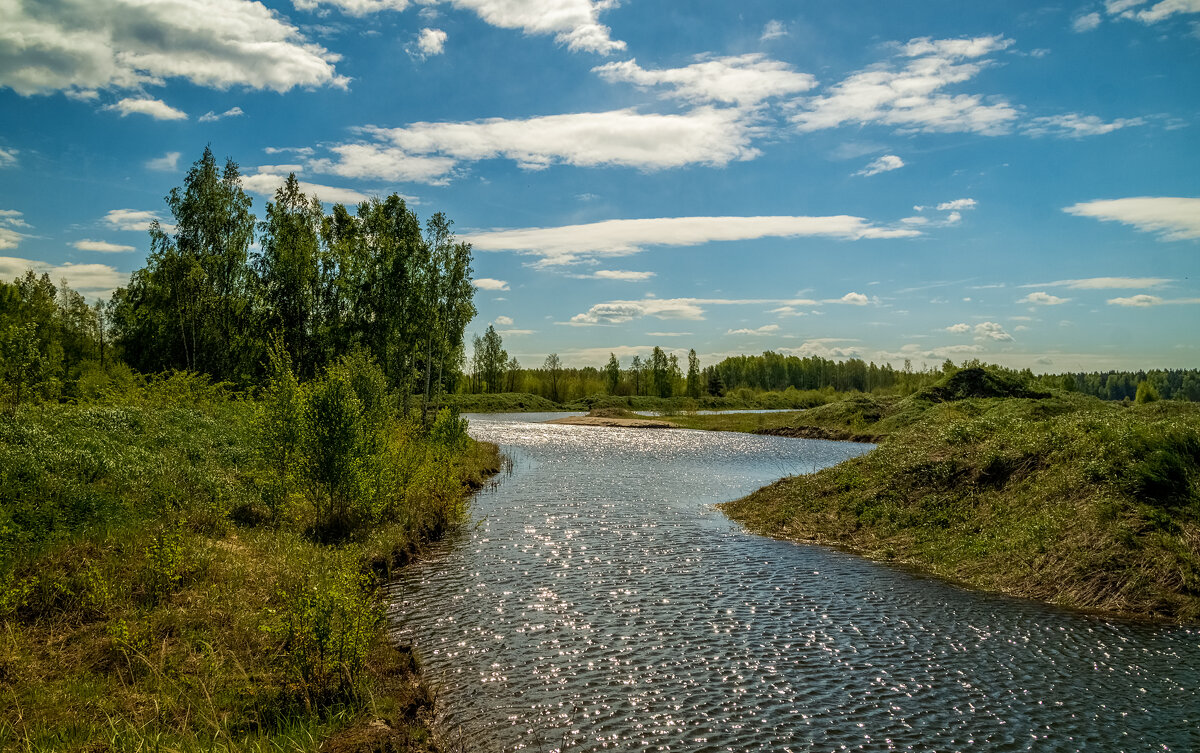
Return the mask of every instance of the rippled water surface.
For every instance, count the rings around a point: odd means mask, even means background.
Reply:
[[[742,495],[786,474],[812,471],[870,449],[865,445],[720,433],[611,429],[531,423],[551,416],[472,416],[472,435],[499,443],[513,461],[513,472],[475,500],[476,526],[447,542],[429,560],[409,569],[393,587],[391,616],[397,641],[416,644],[438,689],[444,727],[468,750],[657,750],[690,751],[925,750],[1200,751],[1200,631],[1114,621],[965,590],[821,547],[799,545],[743,534],[710,505]]]

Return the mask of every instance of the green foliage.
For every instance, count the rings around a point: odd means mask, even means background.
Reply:
[[[465,451],[470,441],[467,431],[468,421],[459,417],[457,410],[451,407],[445,407],[439,411],[429,431],[429,441],[435,447],[449,453],[456,454]]]
[[[370,521],[372,515],[365,486],[368,469],[366,465],[370,456],[374,439],[360,401],[356,396],[348,374],[343,369],[330,368],[323,377],[307,387],[301,441],[302,475],[309,486],[316,511],[316,529],[324,537],[341,537],[360,525]]]
[[[276,661],[282,665],[289,680],[297,685],[307,701],[325,700],[344,695],[358,695],[362,688],[364,666],[383,617],[382,607],[372,598],[371,581],[363,574],[354,561],[343,556],[332,556],[325,567],[312,570],[281,591],[278,598],[282,606],[267,629],[275,638],[277,647]]]
[[[185,556],[182,543],[182,534],[178,527],[160,526],[153,538],[145,550],[146,560],[145,580],[147,599],[152,606],[160,603],[177,588],[182,579],[185,566]]]
[[[1157,391],[1152,384],[1147,381],[1143,381],[1138,384],[1136,392],[1135,401],[1138,404],[1142,404],[1154,402],[1160,399]]]

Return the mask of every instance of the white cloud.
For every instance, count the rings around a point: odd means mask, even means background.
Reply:
[[[444,30],[429,28],[421,28],[413,50],[409,53],[422,59],[429,57],[443,54],[448,35]]]
[[[511,326],[514,322],[512,318],[507,316],[497,316],[493,323],[503,326]]]
[[[89,298],[107,298],[118,287],[124,283],[123,278],[113,266],[98,264],[78,264],[66,263],[59,265],[54,265],[41,261],[10,257],[0,257],[0,280],[11,280],[24,275],[27,270],[32,270],[36,275],[48,274],[55,284],[64,279],[71,288]]]
[[[188,116],[185,112],[171,106],[160,100],[149,98],[125,98],[115,103],[104,107],[103,110],[119,112],[123,118],[131,114],[142,114],[147,115],[157,120],[186,120]]]
[[[1128,297],[1120,297],[1107,300],[1107,304],[1129,307],[1148,307],[1162,305],[1181,305],[1200,304],[1200,298],[1164,299],[1158,296],[1143,294],[1140,294]]]
[[[1054,287],[1065,287],[1071,289],[1095,290],[1104,289],[1151,288],[1159,287],[1176,281],[1170,278],[1097,277],[1091,278],[1061,280],[1050,282],[1021,285],[1022,288]]]
[[[750,144],[756,130],[738,109],[702,107],[683,114],[651,114],[629,109],[605,112],[564,114],[520,119],[492,119],[462,122],[421,122],[398,128],[365,127],[358,131],[375,139],[375,143],[348,143],[330,148],[337,158],[313,160],[311,169],[356,178],[373,178],[443,184],[449,181],[459,163],[493,159],[513,159],[522,169],[541,170],[560,163],[579,167],[618,166],[654,170],[697,164],[722,166],[736,160],[748,160],[760,155]]]
[[[276,191],[287,181],[287,173],[298,171],[294,169],[283,171],[270,169],[273,168],[297,168],[293,165],[273,166],[274,165],[259,166],[256,174],[242,176],[242,185],[246,190],[273,200]],[[299,187],[307,196],[317,196],[321,201],[354,205],[369,199],[367,195],[352,189],[335,187],[298,180]]]
[[[108,212],[103,219],[111,228],[124,231],[137,231],[144,232],[150,229],[152,221],[159,220],[164,231],[173,232],[174,226],[163,221],[156,213],[152,211],[125,209],[116,209]]]
[[[479,251],[508,251],[538,257],[537,266],[551,266],[636,254],[648,246],[693,246],[715,241],[749,240],[772,237],[826,237],[847,240],[912,237],[921,234],[916,230],[879,227],[862,218],[844,215],[823,217],[786,216],[746,217],[691,217],[611,220],[588,224],[559,227],[512,229],[470,233],[464,237]]]
[[[649,297],[639,300],[614,300],[593,305],[586,312],[575,315],[566,324],[581,326],[620,324],[647,316],[651,316],[661,319],[704,320],[705,306],[746,305],[816,305],[816,301],[804,299],[714,299],[684,298],[662,299]]]
[[[145,163],[147,169],[159,171],[168,171],[172,172],[178,170],[178,163],[181,153],[177,152],[167,152],[161,157],[155,158],[150,160]]]
[[[310,157],[314,152],[313,147],[265,147],[263,151],[269,155],[293,153],[302,157]]]
[[[648,70],[638,66],[636,59],[606,64],[592,69],[609,82],[628,82],[644,88],[659,86],[669,87],[663,96],[676,98],[697,104],[714,102],[744,106],[752,106],[770,98],[809,91],[817,83],[811,75],[794,71],[785,63],[772,60],[759,52],[739,56],[723,57],[698,56],[696,63],[683,68]]]
[[[726,335],[748,335],[752,336],[772,334],[779,331],[780,326],[775,324],[768,324],[755,329],[744,328],[740,329],[731,329],[727,331]]]
[[[1096,115],[1082,115],[1075,112],[1063,115],[1039,117],[1033,119],[1021,128],[1024,133],[1031,136],[1042,136],[1046,135],[1073,138],[1079,138],[1107,134],[1124,128],[1145,125],[1143,118],[1118,119],[1107,123]]]
[[[963,198],[940,203],[935,208],[940,211],[955,211],[969,209],[973,209],[977,206],[977,202],[973,199],[969,198]]]
[[[78,250],[107,253],[133,252],[137,249],[133,246],[117,244],[104,241],[86,240],[80,240],[71,244]]]
[[[973,94],[951,94],[942,90],[973,79],[988,62],[979,58],[1008,48],[1013,42],[1000,35],[967,39],[931,40],[927,38],[913,39],[901,48],[899,56],[909,60],[902,67],[891,63],[883,63],[855,73],[827,89],[823,95],[802,101],[792,119],[798,130],[808,132],[851,124],[879,124],[894,127],[902,131],[935,132],[971,132],[990,135],[1008,133],[1019,116],[1017,109],[1003,99]]]
[[[880,157],[869,164],[861,170],[854,174],[867,177],[902,168],[905,164],[899,156],[889,154]]]
[[[1021,303],[1026,303],[1034,305],[1059,305],[1068,302],[1070,298],[1063,298],[1049,294],[1043,291],[1032,292],[1016,302]]]
[[[29,236],[13,228],[27,228],[31,226],[22,218],[23,212],[16,210],[0,210],[0,250],[14,249],[18,247],[21,241]]]
[[[16,166],[18,162],[17,155],[19,150],[0,148],[0,169],[8,168]]]
[[[605,54],[625,48],[625,42],[611,39],[609,28],[599,23],[599,14],[616,6],[618,0],[448,0],[453,7],[474,11],[488,24],[499,28],[520,29],[527,35],[554,35],[556,41],[572,51],[584,51]]]
[[[0,83],[25,96],[60,91],[88,98],[98,89],[138,90],[147,85],[163,85],[168,79],[183,78],[196,85],[223,89],[237,85],[283,92],[298,86],[346,85],[347,79],[337,76],[333,65],[340,57],[306,40],[296,28],[261,3],[248,0],[89,0],[85,2],[5,2],[0,33]]]
[[[1003,329],[999,323],[987,321],[974,326],[975,339],[978,341],[998,341],[1003,342],[1012,341],[1013,337]]]
[[[332,6],[349,15],[361,17],[367,14],[386,10],[403,11],[409,6],[409,0],[293,0],[293,5],[300,10],[311,11],[316,10],[323,5]]]
[[[595,272],[586,276],[598,279],[625,281],[645,281],[655,276],[655,273],[647,271],[607,270],[596,270]]]
[[[945,328],[945,331],[956,334],[964,334],[971,331],[971,325],[964,323],[958,323]]]
[[[827,303],[836,303],[859,306],[865,306],[869,304],[870,300],[866,295],[855,292],[849,292],[839,299],[828,300]]]
[[[1062,210],[1076,216],[1090,217],[1104,221],[1115,221],[1130,225],[1141,231],[1159,233],[1161,240],[1183,240],[1200,238],[1200,198],[1180,197],[1134,197],[1125,199],[1101,200],[1079,203]]]
[[[800,346],[793,348],[776,348],[777,351],[786,355],[807,356],[814,356],[829,359],[842,359],[859,357],[860,349],[856,346],[840,345],[844,343],[850,343],[856,341],[834,338],[816,338],[803,342]]]
[[[1154,24],[1180,14],[1200,13],[1200,0],[1161,0],[1146,9],[1134,10],[1139,6],[1143,5],[1146,0],[1110,0],[1106,4],[1107,13],[1126,19],[1136,20],[1144,24]]]
[[[647,332],[646,335],[653,337],[675,337],[692,336],[693,332]]]
[[[760,41],[766,41],[787,36],[788,32],[784,24],[777,20],[770,20],[764,27],[763,31],[760,37]]]
[[[521,30],[527,35],[554,35],[557,42],[566,46],[573,51],[586,51],[604,54],[625,48],[625,42],[611,39],[609,28],[599,23],[599,14],[617,5],[617,0],[419,0],[425,6],[421,13],[422,18],[432,19],[438,14],[429,6],[447,3],[458,9],[473,11],[488,24],[500,28]],[[333,6],[350,15],[359,16],[384,10],[403,11],[409,6],[409,0],[292,0],[296,8],[303,10],[315,10],[322,6]]]
[[[501,280],[490,278],[477,278],[471,282],[477,289],[492,291],[506,291],[510,289],[508,282]]]
[[[244,115],[244,112],[238,105],[218,114],[213,111],[209,111],[198,118],[198,121],[203,123],[210,122],[214,122],[224,118],[235,117]]]
[[[1081,33],[1091,31],[1097,28],[1101,23],[1101,16],[1097,11],[1077,16],[1072,23],[1072,29],[1076,32]]]

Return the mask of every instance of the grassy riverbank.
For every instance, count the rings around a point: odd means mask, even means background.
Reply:
[[[198,378],[179,374],[88,405],[23,405],[14,417],[0,416],[0,700],[0,750],[68,750],[263,751],[433,750],[434,741],[427,725],[433,702],[410,653],[387,642],[374,589],[384,576],[464,517],[466,492],[500,467],[496,447],[471,442],[448,413],[427,432],[379,408],[359,415],[366,423],[353,467],[356,501],[341,518],[330,512],[352,492],[324,484],[303,457],[306,438],[296,436],[297,457],[283,457],[278,429],[279,402],[244,400]],[[303,393],[313,406],[331,406],[324,382]],[[337,444],[327,437],[316,450]]]
[[[755,392],[745,390],[735,394],[717,397],[707,395],[695,399],[686,397],[628,396],[597,394],[563,403],[551,401],[541,396],[525,393],[459,394],[445,396],[443,402],[462,412],[521,412],[590,411],[597,408],[650,412],[673,415],[684,414],[700,410],[805,409],[825,404],[837,399],[838,394],[832,390],[800,390],[790,389],[783,391]]]
[[[722,508],[734,519],[763,534],[843,546],[876,558],[901,562],[977,587],[1089,610],[1189,621],[1200,620],[1200,405],[1162,402],[1138,405],[1105,402],[1069,393],[1039,393],[981,370],[965,370],[929,389],[899,400],[862,397],[805,412],[758,417],[699,417],[678,419],[683,425],[799,436],[883,439],[875,452],[812,475],[787,478]]]

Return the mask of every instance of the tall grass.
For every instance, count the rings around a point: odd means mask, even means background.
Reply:
[[[463,519],[466,489],[498,464],[494,448],[472,444],[450,411],[429,430],[400,418],[367,391],[351,363],[333,379],[358,387],[338,396],[357,409],[361,456],[331,458],[315,454],[301,408],[322,385],[296,385],[290,414],[274,396],[256,401],[192,375],[178,374],[99,394],[90,402],[72,405],[22,405],[14,417],[0,416],[0,683],[0,750],[315,750],[334,737],[360,734],[369,719],[382,719],[395,749],[425,750],[430,738],[419,718],[430,702],[408,653],[389,647],[383,637],[374,589],[381,574]],[[329,478],[354,514],[329,514]],[[339,461],[355,465],[353,484],[337,474]],[[324,463],[325,475],[312,475],[310,463]]]

